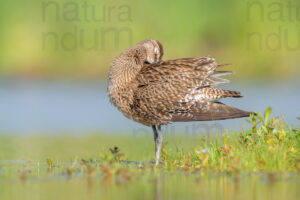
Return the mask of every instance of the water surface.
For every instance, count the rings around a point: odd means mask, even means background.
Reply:
[[[129,133],[134,134],[139,132],[150,133],[151,129],[138,124],[127,119],[115,108],[110,104],[106,92],[106,83],[101,81],[97,82],[65,81],[6,81],[2,80],[0,83],[0,133],[5,134],[58,134],[62,133],[81,134],[92,132],[121,133]],[[221,86],[227,89],[235,89],[242,92],[244,98],[238,99],[227,98],[221,101],[227,104],[250,111],[262,112],[270,105],[273,109],[273,116],[279,116],[283,114],[288,124],[295,126],[299,124],[296,118],[300,116],[299,94],[300,83],[261,83],[257,83],[241,84],[233,83]],[[244,119],[227,120],[210,122],[176,123],[168,127],[169,130],[177,133],[191,133],[196,126],[200,132],[207,127],[221,131],[227,129],[231,131],[239,131],[250,127]]]

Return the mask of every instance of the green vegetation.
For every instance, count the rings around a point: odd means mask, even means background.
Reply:
[[[130,137],[126,135],[100,135],[79,137],[71,136],[1,136],[0,145],[0,199],[60,199],[57,197],[74,199],[115,198],[142,199],[164,198],[175,199],[224,198],[263,199],[267,198],[278,199],[295,199],[299,196],[300,148],[300,130],[288,127],[282,119],[274,118],[269,119],[272,110],[268,107],[263,116],[259,114],[251,116],[248,121],[252,124],[252,129],[238,134],[223,133],[221,141],[204,137],[200,139],[179,137],[175,138],[165,138],[161,165],[157,167],[152,164],[154,148],[152,137]]]
[[[189,152],[186,154],[164,151],[165,163],[165,168],[170,168],[179,167],[187,169],[192,168],[210,170],[214,170],[220,172],[239,172],[243,171],[254,172],[300,172],[300,130],[290,129],[284,124],[283,119],[278,119],[274,118],[268,120],[271,113],[271,108],[268,108],[265,112],[264,118],[259,114],[251,116],[249,121],[252,125],[252,130],[247,131],[240,134],[235,133],[231,135],[227,133],[223,134],[223,143],[215,142],[211,142],[207,150],[203,150],[200,145],[194,152]]]
[[[108,68],[112,60],[125,49],[134,44],[147,38],[155,38],[162,42],[165,48],[165,54],[164,59],[172,59],[186,57],[213,56],[221,63],[232,63],[231,69],[244,79],[271,78],[289,79],[293,77],[297,77],[300,71],[298,65],[299,61],[300,41],[298,27],[300,22],[297,10],[299,6],[298,2],[294,0],[284,2],[271,0],[257,1],[252,0],[242,1],[201,1],[193,0],[188,2],[169,0],[165,1],[155,0],[151,1],[141,0],[125,1],[93,0],[85,1],[75,0],[64,2],[65,1],[32,0],[22,7],[17,1],[1,1],[0,6],[0,58],[0,75],[15,75],[70,78],[93,78],[106,77]]]

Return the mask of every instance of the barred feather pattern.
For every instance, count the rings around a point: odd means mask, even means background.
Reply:
[[[241,97],[240,92],[219,89],[213,87],[219,84],[230,82],[227,80],[218,77],[233,73],[228,71],[217,71],[216,69],[221,66],[213,58],[205,57],[199,58],[186,58],[166,61],[162,61],[156,64],[145,64],[135,73],[129,78],[122,77],[125,81],[117,81],[118,86],[110,86],[114,83],[110,81],[108,86],[115,89],[109,92],[111,102],[127,117],[135,121],[148,126],[153,125],[163,125],[174,122],[187,121],[201,121],[226,119],[249,116],[250,112],[243,111],[233,107],[228,106],[218,102],[219,99],[227,97]]]

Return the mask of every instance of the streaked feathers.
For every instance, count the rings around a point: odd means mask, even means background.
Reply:
[[[165,61],[161,61],[156,64],[144,64],[140,67],[135,67],[136,71],[130,71],[130,73],[124,73],[124,77],[117,77],[122,80],[115,81],[109,80],[109,94],[111,101],[124,115],[133,120],[148,126],[153,125],[162,125],[174,122],[187,121],[195,121],[218,120],[249,116],[250,112],[243,111],[233,107],[228,106],[218,102],[219,99],[227,97],[233,97],[235,98],[242,97],[239,92],[214,88],[216,85],[230,82],[227,80],[219,77],[234,73],[229,71],[217,71],[218,68],[228,64],[221,65],[217,63],[215,59],[207,57],[199,58],[187,58]],[[125,68],[121,64],[118,68]],[[118,69],[114,65],[114,70]],[[114,89],[112,92],[110,88]]]

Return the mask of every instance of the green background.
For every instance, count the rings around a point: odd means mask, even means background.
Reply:
[[[165,51],[164,59],[174,59],[184,57],[195,57],[208,56],[215,57],[219,63],[232,63],[231,69],[235,70],[240,79],[268,79],[285,80],[295,78],[299,75],[300,29],[299,31],[300,15],[297,1],[244,1],[220,1],[214,0],[208,1],[200,0],[180,1],[176,0],[168,1],[122,0],[57,1],[41,1],[33,0],[28,2],[14,1],[2,1],[0,7],[0,75],[7,76],[46,77],[84,79],[104,79],[111,62],[114,58],[127,48],[142,40],[149,38],[157,39],[164,45]],[[83,47],[96,47],[89,50]]]

